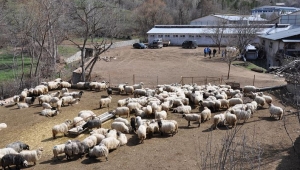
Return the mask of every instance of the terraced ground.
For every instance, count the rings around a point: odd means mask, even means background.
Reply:
[[[19,140],[28,143],[32,149],[43,146],[45,150],[41,159],[35,166],[31,164],[27,169],[98,169],[185,169],[190,170],[203,169],[205,154],[210,149],[213,154],[216,148],[221,148],[223,138],[230,130],[223,128],[219,130],[211,131],[212,120],[204,123],[198,129],[196,123],[187,128],[187,121],[179,114],[169,112],[168,119],[175,119],[179,124],[179,132],[173,137],[156,135],[152,138],[145,140],[143,144],[139,144],[136,134],[126,134],[129,143],[110,153],[107,163],[104,158],[98,159],[85,158],[68,161],[64,158],[62,161],[53,160],[52,147],[57,144],[63,143],[70,139],[84,139],[88,133],[77,136],[64,137],[60,134],[56,140],[52,139],[51,128],[55,125],[63,122],[67,119],[72,119],[82,110],[92,110],[98,115],[117,107],[116,103],[120,99],[134,96],[113,94],[111,107],[99,109],[98,102],[101,96],[107,96],[106,92],[85,91],[78,105],[63,107],[61,112],[58,116],[49,118],[38,115],[42,108],[36,102],[31,108],[19,110],[15,105],[8,107],[0,107],[0,122],[6,122],[9,127],[0,131],[0,148],[5,147],[8,143]],[[144,82],[146,87],[153,88],[158,84],[180,83],[181,77],[198,77],[203,76],[220,77],[227,75],[227,64],[219,57],[211,58],[203,58],[203,48],[191,49],[182,49],[178,47],[168,47],[160,49],[146,49],[142,50],[125,47],[110,50],[103,55],[116,58],[110,62],[98,61],[92,79],[97,81],[108,80],[114,85],[125,82],[132,83]],[[244,155],[243,160],[245,167],[239,165],[239,169],[250,169],[250,165],[256,166],[260,163],[260,169],[300,169],[300,163],[292,148],[292,144],[284,128],[284,122],[291,137],[295,141],[295,147],[299,150],[299,138],[300,126],[293,108],[287,106],[284,120],[277,121],[269,116],[268,107],[264,106],[255,113],[252,118],[243,125],[239,123],[240,130],[234,143],[237,148],[242,148],[239,141],[245,141],[248,147],[243,147],[248,150],[262,148],[252,153],[261,152],[261,159],[257,159],[253,162],[247,162],[247,157],[258,158],[254,155]],[[255,74],[255,85],[259,87],[271,86],[284,84],[283,79],[268,74],[256,73],[240,67],[232,66],[230,81],[240,82],[241,86],[253,84],[253,79]],[[280,99],[274,98],[274,105],[282,106]],[[193,79],[199,84],[204,81],[200,79]],[[109,127],[111,122],[106,122],[103,127]],[[193,106],[193,112],[198,112],[197,108]],[[209,160],[205,162],[209,164],[213,160]],[[248,136],[243,139],[244,134]]]

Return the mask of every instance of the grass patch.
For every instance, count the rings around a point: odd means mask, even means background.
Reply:
[[[79,50],[76,46],[68,45],[59,45],[58,47],[58,51],[59,55],[63,56],[65,58],[69,57],[75,54],[75,53],[79,51]]]
[[[239,61],[235,61],[231,64],[238,66],[241,66],[246,68],[247,69],[258,72],[264,72],[262,73],[266,72],[266,69],[258,66],[250,62],[246,61],[247,62]]]

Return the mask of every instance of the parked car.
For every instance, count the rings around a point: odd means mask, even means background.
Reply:
[[[133,46],[133,48],[140,49],[145,49],[148,47],[143,43],[134,43]]]
[[[148,45],[149,48],[162,48],[163,47],[163,43],[162,40],[158,39],[160,40],[154,40],[150,43]]]
[[[185,40],[182,44],[182,48],[197,48],[198,46],[196,41],[188,40],[186,42]]]

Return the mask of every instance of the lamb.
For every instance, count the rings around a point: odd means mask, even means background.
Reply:
[[[256,101],[258,106],[263,107],[266,102],[265,98],[260,96],[256,93],[252,93],[251,91],[252,99],[253,97],[254,101]]]
[[[134,89],[133,86],[124,85],[124,90],[127,95],[128,93],[133,94],[134,93]]]
[[[48,117],[51,117],[55,116],[59,114],[59,111],[55,109],[44,109],[40,112],[40,116],[41,115]]]
[[[73,98],[72,100],[68,102],[68,106],[69,105],[73,106],[73,104],[78,104],[78,100],[79,101],[81,100],[77,98]]]
[[[128,98],[124,99],[122,99],[118,100],[118,107],[121,107],[127,105],[128,101]]]
[[[229,106],[229,107],[233,106],[237,104],[243,104],[243,100],[240,98],[232,98],[228,100]]]
[[[172,136],[176,134],[177,131],[176,126],[173,122],[167,122],[160,120],[158,120],[158,123],[159,129],[161,133],[162,136],[164,133],[171,133]]]
[[[129,133],[129,129],[125,124],[124,122],[114,122],[111,124],[111,128],[113,129],[117,129],[115,130],[125,133]]]
[[[107,161],[108,161],[108,157],[109,151],[107,147],[103,144],[101,144],[94,147],[94,148],[89,151],[89,157],[100,157],[105,156],[106,160]]]
[[[117,134],[117,140],[121,141],[120,142],[120,146],[122,146],[126,144],[127,144],[128,141],[126,135],[125,134],[118,131]]]
[[[128,107],[124,106],[120,107],[117,107],[113,112],[114,115],[119,115],[119,117],[122,115],[127,115],[127,119],[129,117],[130,111]]]
[[[7,124],[5,123],[0,123],[0,130],[5,129],[3,128],[7,128]]]
[[[128,84],[126,83],[124,84],[119,84],[118,86],[119,94],[123,93],[124,91],[124,86]]]
[[[80,92],[72,92],[73,99],[74,98],[78,98],[79,100],[82,96],[84,92],[82,91],[78,91]]]
[[[273,100],[271,96],[265,95],[264,96],[263,92],[258,92],[257,94],[265,99],[266,103],[271,104]]]
[[[53,138],[54,139],[56,139],[56,135],[59,133],[63,133],[65,137],[67,133],[72,122],[70,120],[66,120],[64,123],[53,126],[52,130]]]
[[[106,146],[108,150],[110,150],[117,149],[120,145],[120,141],[118,140],[114,137],[108,137],[104,139],[103,139],[99,145],[103,144],[104,145]]]
[[[68,140],[65,144],[65,148],[64,150],[67,160],[70,160],[72,156],[77,155],[79,155],[80,158],[82,158],[82,154],[83,156],[85,150],[84,146],[80,141],[76,140],[70,141],[72,140]]]
[[[117,138],[117,130],[113,129],[108,129],[107,132],[106,136],[105,134],[106,138],[110,137]]]
[[[157,120],[162,119],[163,120],[167,119],[167,112],[163,110],[164,111],[156,112],[155,113],[155,119]]]
[[[199,124],[198,127],[200,127],[201,117],[201,115],[197,114],[183,114],[182,117],[186,119],[188,122],[188,128],[190,125],[190,121],[195,121]]]
[[[17,105],[19,109],[28,108],[29,106],[29,104],[27,103],[17,103]]]
[[[146,138],[146,126],[144,125],[140,125],[137,130],[136,132],[140,141],[139,142],[139,143],[143,143]]]
[[[99,134],[106,135],[108,130],[109,129],[102,128],[98,128],[100,129],[95,129],[90,132],[91,135],[95,134]]]
[[[18,103],[20,100],[20,96],[19,95],[15,95],[14,97],[13,95],[13,99],[14,103]]]
[[[14,142],[7,145],[6,148],[11,148],[15,150],[15,151],[19,153],[23,150],[29,150],[29,145],[23,142],[19,141],[15,142]]]
[[[87,121],[93,118],[94,117],[96,117],[96,115],[93,111],[89,110],[83,110],[78,113],[78,117],[82,117],[85,121]]]
[[[98,92],[102,90],[100,89],[105,89],[103,90],[107,89],[108,85],[109,82],[107,82],[103,81],[105,82],[100,82],[96,83],[95,90],[95,91],[99,91]]]
[[[36,162],[40,159],[42,155],[43,147],[39,147],[38,149],[34,150],[28,150],[30,151],[25,150],[21,151],[20,154],[21,155],[24,157],[27,162],[34,162],[34,165],[36,165]]]
[[[25,102],[30,105],[33,104],[36,98],[35,96],[31,97],[27,97],[25,98]]]
[[[119,117],[115,119],[114,118],[114,122],[122,122],[129,128],[130,128],[130,124],[128,120],[124,118]]]
[[[281,120],[283,117],[283,109],[281,107],[273,105],[271,102],[269,105],[269,111],[271,116],[269,117],[274,117],[276,114],[278,116],[278,120]]]
[[[7,166],[10,170],[11,168],[8,166],[10,165],[16,165],[16,169],[20,169],[19,166],[26,167],[28,166],[28,163],[22,155],[16,154],[7,154],[3,156],[1,160],[2,169],[5,170]]]
[[[84,147],[85,147],[85,151],[87,152],[89,148],[93,148],[97,143],[97,137],[92,135],[87,137],[81,142]]]
[[[61,154],[65,153],[64,152],[65,144],[57,144],[59,145],[55,145],[52,150],[53,152],[54,158],[58,159],[59,161],[59,159],[58,155]]]
[[[218,129],[218,127],[216,126],[220,125],[224,125],[225,119],[225,114],[221,113],[222,114],[218,114],[213,117],[213,122],[212,129]]]
[[[204,106],[204,110],[200,113],[201,117],[201,122],[203,122],[211,119],[211,110],[209,108],[205,107]]]
[[[99,102],[99,107],[100,109],[104,106],[106,105],[109,109],[109,105],[111,102],[112,97],[110,96],[107,97],[109,98],[101,98]]]
[[[99,128],[97,129],[101,128],[101,125],[102,123],[100,119],[94,119],[92,120],[88,120],[87,123],[82,126],[83,129],[88,128],[88,129]]]
[[[20,96],[20,101],[24,101],[24,100],[28,95],[28,89],[24,89],[21,93]]]
[[[237,116],[235,114],[231,114],[231,112],[227,111],[223,114],[225,114],[225,118],[224,125],[231,126],[233,129],[236,125],[237,121]]]

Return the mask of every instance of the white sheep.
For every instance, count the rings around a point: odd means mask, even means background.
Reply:
[[[278,120],[281,120],[283,116],[283,109],[281,107],[273,105],[271,102],[269,105],[269,111],[271,116],[269,117],[274,117],[276,114],[278,116]]]
[[[25,89],[21,92],[20,97],[20,101],[24,101],[24,100],[28,95],[29,91],[28,93],[28,89]]]
[[[120,132],[117,132],[117,140],[121,141],[120,142],[120,146],[122,146],[126,144],[127,144],[128,140],[125,134]]]
[[[71,83],[64,81],[60,82],[61,84],[60,83],[61,88],[71,88],[72,84],[71,86]]]
[[[93,111],[89,110],[83,110],[78,113],[78,117],[81,117],[86,121],[90,120],[94,117],[96,117],[96,115]]]
[[[128,107],[130,112],[132,112],[132,111],[137,109],[141,109],[142,107],[139,103],[135,102],[130,102],[132,103],[128,103],[127,106]]]
[[[27,103],[17,103],[17,105],[19,109],[28,108],[29,106],[29,104]]]
[[[143,87],[144,83],[142,82],[138,83],[140,84],[134,84],[133,86],[134,90],[137,89],[143,89]]]
[[[217,99],[219,100],[221,104],[221,108],[225,108],[224,107],[228,109],[229,107],[229,103],[227,99]]]
[[[139,140],[139,143],[143,143],[146,138],[146,129],[147,129],[145,125],[144,126],[143,124],[139,126],[136,132],[138,136]]]
[[[20,96],[19,95],[15,95],[14,97],[13,95],[13,99],[14,103],[18,103],[20,100]]]
[[[117,104],[118,102],[118,107],[120,107],[124,106],[128,104],[128,98],[123,99],[118,100]]]
[[[211,110],[209,108],[205,107],[204,106],[204,110],[200,113],[201,117],[201,122],[204,122],[211,119]]]
[[[175,108],[173,108],[173,112],[178,113],[182,113],[189,114],[190,113],[192,109],[191,110],[191,106],[187,105],[182,105],[184,106],[179,106]]]
[[[263,92],[258,92],[257,94],[262,97],[265,98],[266,103],[271,104],[273,100],[271,96],[265,95],[264,96]]]
[[[49,103],[45,102],[43,102],[42,105],[43,109],[51,109],[52,107]]]
[[[66,106],[68,104],[69,106],[69,103],[73,101],[73,96],[64,96],[61,98],[62,102],[62,106]]]
[[[62,88],[61,90],[61,94],[64,95],[64,93],[69,93],[69,92],[68,88]]]
[[[11,148],[4,148],[0,149],[0,161],[2,157],[7,154],[18,154],[18,153],[15,149]]]
[[[124,90],[127,95],[128,93],[133,94],[134,93],[134,89],[133,86],[124,85]]]
[[[100,157],[105,156],[107,162],[108,160],[109,149],[103,144],[99,144],[101,145],[98,145],[93,148],[89,151],[89,156],[92,157],[98,157],[96,158]]]
[[[84,126],[82,125],[86,124],[86,120],[85,122],[84,119],[81,117],[74,117],[73,122],[73,127]]]
[[[89,136],[82,140],[84,141],[80,142],[86,147],[86,149],[94,147],[97,143],[97,137],[93,135],[92,135],[90,136]]]
[[[90,132],[91,135],[96,134],[101,134],[105,136],[107,133],[108,129],[104,128],[98,128],[100,129],[95,129]]]
[[[244,86],[243,90],[244,94],[246,94],[252,92],[256,92],[256,87],[254,86],[246,85],[248,86]]]
[[[252,114],[251,108],[250,110],[247,106],[245,108],[239,109],[231,109],[230,111],[231,113],[236,115],[238,121],[239,120],[244,120],[243,124],[244,123],[250,118],[251,118]]]
[[[162,119],[163,120],[167,119],[167,112],[163,110],[159,112],[155,112],[155,119],[157,120]]]
[[[113,129],[108,129],[107,134],[105,136],[106,138],[110,137],[117,138],[117,130]]]
[[[5,129],[3,128],[7,128],[7,124],[5,123],[0,123],[0,130]]]
[[[175,123],[171,122],[169,122],[158,120],[158,123],[159,129],[161,133],[162,136],[164,133],[171,133],[172,136],[175,135],[178,130],[176,127]]]
[[[104,139],[103,139],[99,145],[104,144],[107,148],[109,150],[117,149],[120,145],[120,141],[118,140],[114,137],[108,137]]]
[[[50,94],[51,97],[56,97],[60,98],[61,94],[61,92],[59,91],[51,93]]]
[[[43,109],[40,113],[40,115],[48,117],[52,117],[58,115],[59,113],[59,111],[57,110],[47,109]]]
[[[24,156],[25,160],[29,162],[34,162],[34,165],[36,165],[36,162],[40,159],[42,155],[43,147],[39,147],[38,149],[34,150],[24,150],[20,152],[20,155]]]
[[[218,127],[216,126],[220,125],[224,125],[225,119],[225,114],[221,113],[222,114],[218,114],[213,117],[213,122],[212,129],[218,129]]]
[[[73,104],[78,104],[78,100],[79,101],[81,100],[78,98],[73,98],[72,100],[68,102],[68,106],[69,105],[73,106]]]
[[[83,154],[84,154],[85,150],[84,145],[78,140],[72,140],[74,141],[68,140],[65,144],[65,148],[64,150],[67,160],[70,160],[72,156],[76,155],[80,155],[79,156],[81,159]]]
[[[115,130],[125,133],[129,133],[129,129],[128,126],[126,126],[124,122],[114,122],[111,124],[111,128],[113,129],[117,129]]]
[[[236,125],[237,121],[237,116],[235,114],[231,114],[231,112],[227,111],[223,114],[225,114],[225,118],[224,125],[231,126],[233,129]]]
[[[159,129],[158,124],[155,120],[153,122],[152,120],[149,124],[148,122],[147,125],[146,131],[150,139],[152,137],[154,133],[159,133]]]
[[[52,103],[50,101],[52,98],[52,96],[48,95],[40,95],[39,97],[38,95],[38,100],[39,104],[42,104],[43,102]]]
[[[55,145],[52,150],[53,152],[54,158],[60,159],[58,157],[59,154],[63,154],[64,152],[65,144],[57,144],[59,145]]]
[[[199,114],[193,113],[195,114],[189,113],[191,114],[183,114],[182,117],[186,119],[188,122],[188,126],[190,126],[190,122],[192,121],[196,121],[198,123],[198,127],[200,127],[201,119],[201,115]]]
[[[129,117],[130,111],[128,107],[124,106],[120,107],[117,107],[113,112],[114,115],[119,115],[119,117],[123,115],[127,115],[127,119]]]
[[[99,102],[99,107],[100,109],[104,106],[106,105],[109,109],[109,105],[111,102],[112,97],[110,96],[106,97],[108,98],[101,98]]]
[[[243,104],[243,100],[240,98],[232,98],[228,100],[229,106],[229,107],[233,106],[237,104]]]
[[[52,130],[53,138],[54,139],[55,139],[57,134],[59,133],[63,133],[65,137],[67,133],[72,122],[70,120],[66,120],[64,123],[53,126]]]
[[[215,101],[209,100],[203,100],[205,101],[200,101],[200,105],[203,107],[207,107],[207,108],[211,109],[212,113],[213,112],[216,110],[215,107]]]
[[[256,101],[258,106],[263,107],[264,106],[266,102],[265,98],[260,96],[256,93],[252,93],[251,91],[252,99],[253,97],[254,101]]]
[[[102,134],[93,133],[92,135],[91,133],[91,136],[95,136],[97,140],[97,144],[101,143],[101,141],[106,137]]]
[[[119,117],[115,119],[114,118],[114,122],[122,122],[129,128],[130,128],[130,124],[128,120],[124,118]]]

